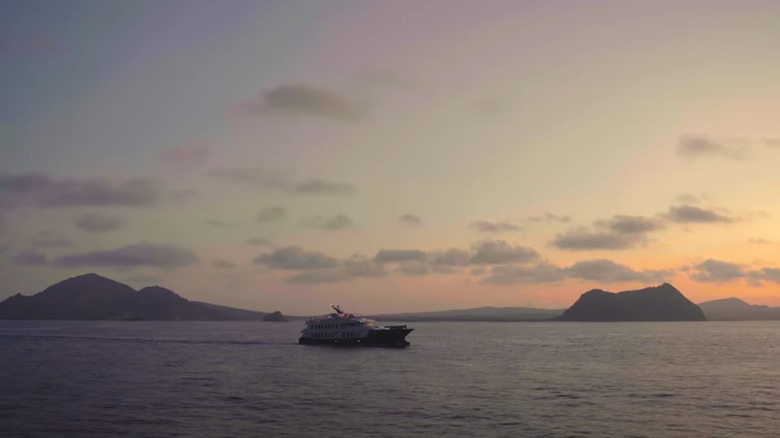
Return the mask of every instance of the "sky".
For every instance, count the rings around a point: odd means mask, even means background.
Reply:
[[[327,313],[331,302],[362,313],[438,310],[484,306],[568,307],[583,292],[595,288],[616,292],[670,282],[694,302],[737,296],[755,304],[780,304],[780,1],[644,1],[280,0],[57,1],[5,0],[0,9],[0,300],[17,293],[33,294],[58,281],[92,271],[138,288],[159,284],[190,299],[252,309],[302,315]]]

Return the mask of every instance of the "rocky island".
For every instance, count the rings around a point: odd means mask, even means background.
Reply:
[[[616,293],[607,292],[599,289],[591,290],[581,295],[577,301],[560,316],[556,319],[562,321],[706,321],[705,315],[699,307],[688,299],[671,284],[665,283],[659,286]]]
[[[75,277],[59,282],[32,296],[17,294],[8,298],[0,303],[0,319],[81,320],[242,320],[274,321],[286,320],[281,312],[267,313],[240,309],[189,300],[168,289],[158,286],[147,287],[137,291],[129,286],[93,273]]]

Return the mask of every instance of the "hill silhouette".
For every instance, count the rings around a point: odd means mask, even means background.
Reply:
[[[168,289],[158,286],[147,287],[137,291],[129,286],[99,275],[92,273],[70,278],[50,286],[40,293],[30,296],[18,294],[0,302],[0,319],[47,319],[70,320],[262,320],[266,313],[233,308],[188,300]]]
[[[670,284],[665,283],[659,286],[616,293],[607,292],[599,289],[595,289],[582,294],[578,300],[557,319],[563,321],[706,321],[705,315],[699,307],[690,301],[678,290]]]
[[[762,305],[752,305],[740,299],[734,297],[730,298],[709,301],[698,304],[708,320],[780,320],[780,307],[773,307]]]

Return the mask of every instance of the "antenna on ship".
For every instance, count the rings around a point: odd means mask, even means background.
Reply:
[[[342,314],[343,312],[339,305],[337,305],[331,304],[331,306],[338,314]]]

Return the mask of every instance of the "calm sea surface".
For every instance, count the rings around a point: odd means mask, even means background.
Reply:
[[[440,436],[589,437],[777,437],[780,432],[780,322],[625,323],[414,323],[409,349],[338,349],[296,344],[301,323],[219,322],[38,322],[0,321],[0,437],[176,437],[322,437],[351,435],[365,437]]]

